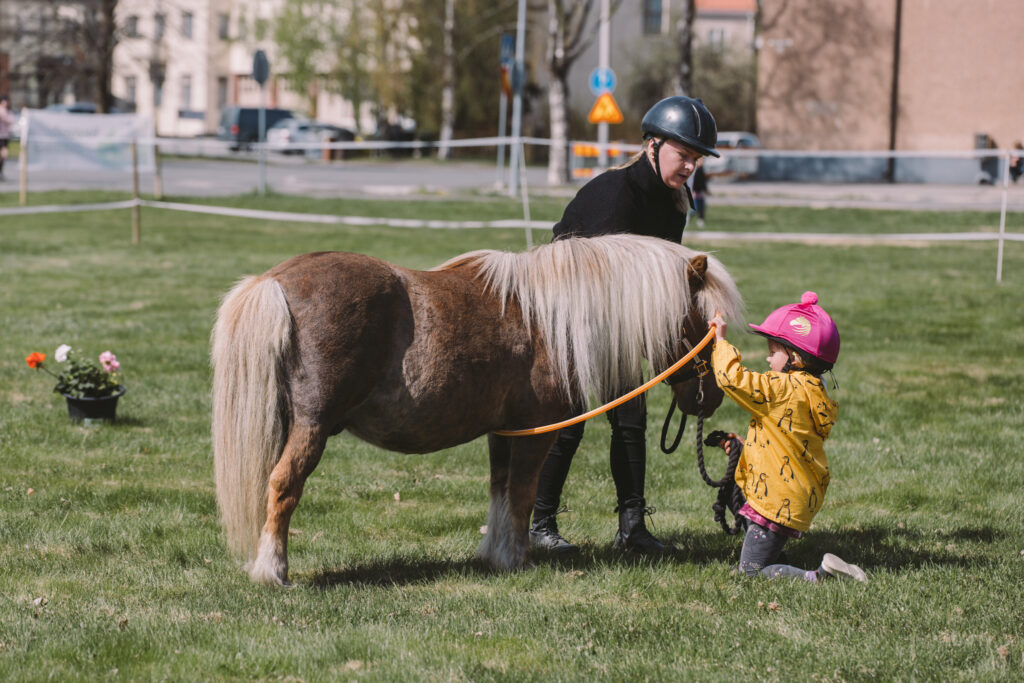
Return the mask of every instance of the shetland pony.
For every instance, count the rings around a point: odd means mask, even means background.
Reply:
[[[525,437],[499,436],[492,432],[543,425],[570,417],[572,405],[611,398],[642,380],[644,358],[655,371],[664,368],[707,333],[707,321],[717,311],[736,319],[742,303],[732,279],[715,258],[661,239],[628,235],[562,240],[521,253],[478,251],[459,256],[429,271],[409,270],[369,256],[338,252],[319,252],[294,257],[263,274],[242,279],[222,300],[212,334],[213,398],[212,430],[217,498],[229,547],[246,560],[246,570],[255,582],[288,585],[287,543],[289,520],[330,436],[345,430],[374,445],[403,453],[425,453],[454,446],[487,434],[491,476],[487,531],[477,553],[498,569],[520,568],[528,560],[528,528],[540,467],[557,433]],[[697,412],[697,380],[692,372],[673,388],[683,411]],[[713,412],[723,398],[713,381],[703,385],[705,416]]]

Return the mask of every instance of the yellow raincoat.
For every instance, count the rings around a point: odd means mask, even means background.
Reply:
[[[742,366],[739,351],[725,340],[715,343],[712,360],[716,382],[728,396],[752,415],[743,451],[736,469],[735,480],[752,508],[768,520],[804,533],[822,505],[830,477],[825,451],[823,445],[837,419],[838,404],[829,397],[821,379],[803,371],[755,373]]]

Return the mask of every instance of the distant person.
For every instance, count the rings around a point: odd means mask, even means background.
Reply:
[[[980,177],[979,184],[994,184],[998,178],[999,174],[1000,160],[999,156],[983,156],[980,160],[981,173]],[[992,136],[986,136],[985,144],[983,149],[998,149],[998,145]]]
[[[1018,140],[1014,144],[1013,148],[1015,153],[1010,157],[1010,164],[1009,171],[1012,180],[1015,184],[1024,172],[1024,143]]]
[[[624,233],[653,236],[680,244],[691,205],[687,182],[702,155],[720,156],[714,151],[718,132],[712,115],[700,100],[674,95],[655,104],[642,118],[643,150],[622,165],[602,173],[584,185],[566,207],[560,221],[553,227],[554,239]],[[654,511],[646,505],[645,490],[646,452],[646,406],[643,394],[607,412],[611,426],[610,467],[616,491],[619,526],[613,546],[645,553],[661,553],[667,548],[647,530],[644,517]],[[578,549],[559,534],[556,521],[562,492],[574,456],[584,434],[584,422],[561,429],[546,458],[540,474],[530,536],[532,545],[556,552],[570,552]],[[576,414],[583,413],[585,406],[575,406]]]
[[[9,98],[4,95],[0,97],[0,180],[4,180],[3,170],[5,162],[8,156],[8,146],[11,135],[12,128],[16,123],[16,118],[10,110]]]
[[[692,191],[694,208],[697,218],[697,226],[703,228],[705,224],[707,196],[711,194],[708,187],[708,177],[704,169],[704,158],[698,159],[697,166],[693,174],[693,184]]]
[[[782,577],[815,582],[834,577],[868,581],[862,569],[826,552],[818,569],[805,570],[782,563],[781,554],[788,539],[802,537],[822,505],[831,478],[824,444],[837,420],[838,404],[829,397],[822,376],[837,361],[840,344],[838,329],[828,313],[817,305],[818,297],[814,292],[804,292],[800,303],[784,306],[771,313],[761,325],[750,325],[754,332],[767,338],[769,373],[756,373],[743,366],[739,351],[726,340],[726,324],[719,315],[714,320],[716,340],[711,358],[717,386],[752,417],[745,443],[732,433],[720,445],[731,456],[740,450],[734,478],[746,501],[738,512],[748,523],[737,570],[746,576]]]

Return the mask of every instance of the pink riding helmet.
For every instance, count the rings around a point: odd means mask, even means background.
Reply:
[[[829,364],[834,364],[837,359],[840,346],[840,338],[838,330],[832,319],[824,309],[817,305],[818,297],[815,292],[807,291],[801,296],[801,303],[783,306],[772,312],[761,325],[749,325],[755,332],[778,340],[783,343],[805,352]]]

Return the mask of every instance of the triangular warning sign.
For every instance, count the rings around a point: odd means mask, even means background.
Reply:
[[[588,116],[588,121],[595,124],[602,123],[620,123],[624,120],[621,112],[611,93],[606,92],[599,96]]]

